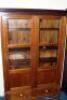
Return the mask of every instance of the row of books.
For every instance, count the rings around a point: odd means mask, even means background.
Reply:
[[[46,31],[42,30],[40,32],[40,42],[47,43],[57,43],[58,39],[58,31],[52,30],[53,31],[46,30],[48,31],[44,30]]]
[[[40,24],[40,28],[59,28],[59,25],[60,23],[58,19],[45,19],[41,20]]]
[[[29,19],[9,19],[8,22],[9,28],[30,28],[31,26],[31,20]]]
[[[30,32],[28,31],[23,32],[21,31],[12,31],[14,32],[9,32],[9,43],[30,43],[31,37],[30,36]],[[58,41],[58,32],[56,31],[40,31],[40,42],[47,43],[57,43]]]
[[[14,52],[9,52],[8,56],[9,60],[20,60],[31,59],[30,52],[28,51],[12,51]]]
[[[18,60],[18,59],[22,60],[27,59],[31,59],[31,56],[29,51],[23,51],[25,52],[21,51],[12,51],[14,52],[9,52],[8,57],[10,60]],[[44,58],[53,57],[57,57],[57,51],[55,50],[44,50],[46,51],[42,50],[44,51],[40,50],[40,57],[46,57]]]
[[[8,22],[9,28],[31,28],[31,23],[32,25],[31,19],[9,19]],[[60,20],[56,19],[42,19],[40,22],[40,28],[59,28]]]
[[[57,57],[57,51],[55,50],[46,50],[44,51],[40,50],[40,57],[42,58],[46,57],[45,58],[53,57]]]
[[[21,31],[17,31],[13,30],[14,31],[10,31],[9,34],[9,43],[30,43],[30,31],[28,30]]]
[[[31,64],[30,62],[31,58],[30,52],[28,51],[11,51],[13,52],[9,52],[8,56],[8,60],[9,64],[12,69],[16,68],[20,68],[20,66],[25,67]]]

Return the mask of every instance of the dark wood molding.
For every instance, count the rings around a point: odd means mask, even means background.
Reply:
[[[58,14],[62,15],[66,15],[67,10],[55,10],[49,9],[51,10],[47,9],[17,9],[13,8],[15,9],[11,8],[13,9],[9,8],[11,9],[4,8],[0,8],[0,12],[5,12],[6,13],[11,12],[12,13],[13,12],[24,13],[28,14],[26,13],[31,14],[53,14],[58,15]]]
[[[66,17],[67,15],[67,8],[66,10]]]

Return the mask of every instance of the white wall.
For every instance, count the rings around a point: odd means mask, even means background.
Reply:
[[[2,56],[1,43],[1,32],[0,35],[0,96],[3,96],[4,94],[4,88],[3,87],[4,85],[3,82],[4,84],[3,79],[3,72],[2,65],[3,67],[2,62]]]
[[[67,0],[0,0],[0,8],[33,8],[33,9],[36,9],[36,8],[38,9],[39,8],[39,9],[60,9],[60,10],[65,10],[67,8]],[[3,96],[4,95],[4,88],[3,88],[4,85],[3,85],[4,82],[3,82],[3,71],[2,71],[2,53],[1,53],[1,38],[0,38],[0,96]],[[2,35],[0,34],[0,35]],[[0,36],[1,37],[1,36]]]
[[[67,7],[67,0],[0,0],[0,7],[4,7],[13,8],[11,7],[16,8],[18,7],[19,8],[38,8],[45,9],[43,8],[50,9],[66,9]]]

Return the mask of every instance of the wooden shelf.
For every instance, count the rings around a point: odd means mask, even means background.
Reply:
[[[26,63],[26,60],[24,63],[23,61],[21,62],[20,63],[18,59],[16,62],[17,65],[13,64],[9,64],[10,66],[10,70],[16,70],[17,68],[17,70],[29,68],[31,67],[30,61],[28,59]],[[15,62],[14,61],[14,63],[15,63]],[[18,62],[19,62],[19,63],[18,64]]]
[[[16,48],[29,48],[30,46],[30,44],[9,44],[8,47],[9,49]]]
[[[10,74],[21,73],[23,72],[21,71],[27,71],[31,70],[31,66],[28,67],[28,66],[24,68],[25,67],[22,67],[18,66],[21,68],[10,69],[9,72]]]
[[[40,28],[40,30],[59,30],[59,28],[48,28],[50,27],[46,28],[42,27],[44,28]]]
[[[58,47],[58,44],[54,43],[43,43],[45,42],[41,43],[40,42],[39,46],[49,46],[47,47],[51,46]]]
[[[16,67],[19,65],[22,65],[20,66],[25,65],[31,64],[30,63],[30,59],[21,59],[15,60],[11,59],[13,60],[9,60],[11,66],[12,65]],[[16,65],[15,66],[15,64],[16,64]]]
[[[20,61],[25,62],[23,61],[28,62],[32,59],[28,58],[24,59],[19,59],[19,58],[15,60],[14,59],[10,59],[8,60],[16,61]]]
[[[56,70],[56,66],[58,65],[53,66],[49,65],[51,66],[46,66],[42,64],[41,64],[38,69],[38,71],[48,70],[52,69],[50,70]],[[42,67],[41,68],[41,66],[42,66]]]
[[[57,61],[57,57],[41,57],[39,58],[41,62],[56,62]]]
[[[26,28],[27,27],[23,28],[24,27],[20,28],[8,28],[11,30],[18,30],[16,31],[22,30],[20,31],[26,30],[30,30],[31,28],[32,27]]]
[[[47,45],[45,46],[40,46],[40,50],[53,50],[51,49],[56,50],[58,49],[58,46],[56,45],[50,45],[52,46]]]

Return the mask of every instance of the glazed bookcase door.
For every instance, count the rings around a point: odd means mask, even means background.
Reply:
[[[12,69],[13,69],[17,68],[15,69],[20,68],[18,69],[23,68],[27,68],[31,66],[31,51],[30,53],[31,47],[30,48],[31,42],[31,19],[27,18],[29,19],[24,19],[26,18],[22,19],[9,19],[8,22],[8,43],[9,49],[8,53],[9,65],[11,68]]]
[[[60,17],[56,16],[52,16],[48,15],[50,16],[43,16],[39,17],[39,65],[37,69],[37,80],[38,80],[37,82],[38,92],[39,90],[42,91],[43,94],[47,94],[48,96],[50,89],[51,87],[52,89],[52,84],[55,82],[56,78],[56,73],[58,62],[58,58],[59,44],[60,28],[61,22]],[[47,87],[46,85],[47,83]]]
[[[27,86],[31,86],[32,82],[32,77],[31,79],[32,72],[31,74],[32,66],[32,44],[31,39],[32,41],[33,24],[33,18],[32,16],[24,15],[24,16],[20,14],[18,15],[19,14],[14,15],[16,14],[10,14],[3,16],[2,21],[3,30],[3,34],[2,36],[4,41],[3,42],[3,53],[4,55],[3,60],[4,58],[5,74],[6,79],[5,82],[6,86],[4,87],[6,87],[6,91],[8,91],[12,86],[12,88],[14,87]],[[8,81],[9,79],[9,83]]]
[[[39,44],[40,44],[39,48],[40,62],[40,68],[47,68],[45,67],[49,68],[47,67],[51,66],[51,68],[56,66],[57,62],[57,58],[58,54],[57,56],[58,42],[59,35],[60,25],[60,19],[56,18],[54,18],[46,17],[48,18],[44,17],[46,18],[41,18],[40,20],[39,35]]]

